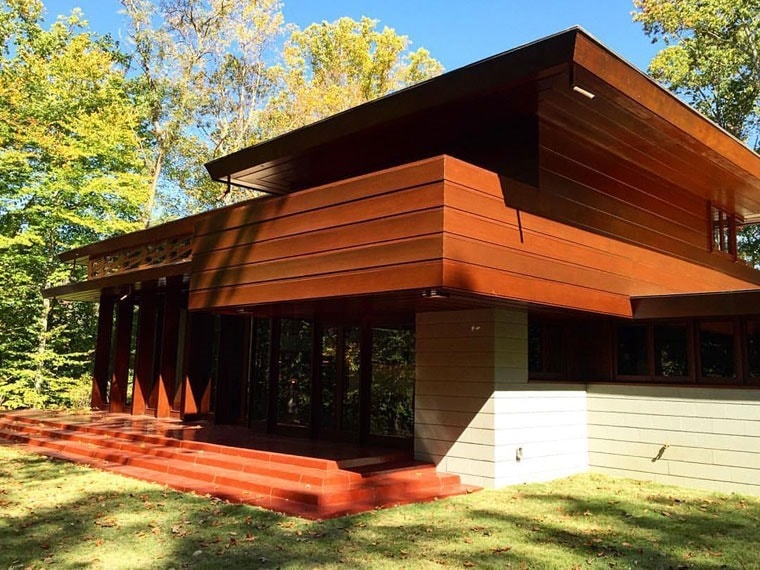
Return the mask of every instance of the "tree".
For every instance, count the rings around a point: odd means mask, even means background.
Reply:
[[[129,23],[133,51],[132,60],[138,71],[140,94],[146,110],[144,165],[151,179],[143,222],[146,227],[158,216],[179,215],[218,204],[219,186],[210,184],[202,165],[211,159],[240,148],[256,137],[260,114],[272,85],[268,63],[275,40],[285,28],[279,0],[121,0]]]
[[[91,305],[66,303],[42,298],[40,290],[66,280],[75,269],[61,265],[56,257],[62,251],[135,228],[145,201],[145,183],[139,159],[139,116],[131,99],[121,53],[109,38],[91,35],[77,10],[44,29],[41,0],[0,0],[0,257],[0,405],[12,406],[66,403],[65,390],[89,371],[89,353],[93,341],[94,309]]]
[[[268,106],[267,135],[271,136],[288,131],[440,74],[444,68],[423,47],[411,53],[408,49],[410,42],[406,36],[399,35],[391,28],[377,29],[378,21],[365,17],[358,21],[345,17],[331,23],[312,24],[303,31],[295,30],[284,48],[284,64],[278,70],[280,90]]]
[[[697,109],[736,136],[758,149],[760,142],[760,0],[634,0],[634,20],[642,23],[646,34],[655,42],[662,41],[665,45],[650,64],[649,73],[656,79],[695,105]]]
[[[663,41],[665,46],[650,63],[649,73],[656,79],[691,103],[705,115],[756,150],[760,150],[760,0],[634,0],[634,20],[642,22],[645,32],[654,42]],[[760,229],[756,226],[745,226],[740,233],[738,242],[740,255],[753,266],[760,267]]]
[[[144,223],[150,224],[157,214],[182,215],[250,197],[255,194],[239,188],[228,195],[209,179],[202,164],[210,160],[440,73],[441,66],[423,49],[408,53],[409,40],[390,29],[376,30],[377,22],[364,17],[359,23],[347,17],[330,24],[313,25],[302,31],[285,24],[279,0],[121,0],[129,20],[134,53],[132,59],[139,71],[140,83],[148,117],[145,165],[152,178]],[[281,36],[291,33],[281,56],[278,43]]]

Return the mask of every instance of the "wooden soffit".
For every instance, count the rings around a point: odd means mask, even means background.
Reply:
[[[760,157],[735,138],[712,123],[577,27],[448,73],[208,163],[206,167],[213,180],[278,194],[286,194],[444,153],[520,181],[539,185],[531,170],[538,161],[540,142],[534,122],[541,120],[566,134],[570,145],[575,140],[595,143],[607,152],[750,220],[760,214]]]

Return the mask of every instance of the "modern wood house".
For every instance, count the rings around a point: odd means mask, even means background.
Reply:
[[[760,494],[760,272],[737,259],[737,227],[760,220],[760,157],[579,29],[572,29],[479,62],[209,163],[210,177],[226,185],[260,190],[264,197],[96,243],[61,255],[64,260],[88,265],[88,280],[49,289],[47,296],[100,303],[92,401],[94,408],[161,417],[198,418],[296,438],[403,446],[469,484],[491,487],[552,478],[589,470],[712,489]]]

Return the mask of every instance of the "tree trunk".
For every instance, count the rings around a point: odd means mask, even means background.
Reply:
[[[143,216],[141,221],[144,228],[150,227],[152,220],[153,210],[155,206],[156,199],[160,177],[164,160],[164,152],[161,144],[159,144],[159,149],[153,167],[152,178],[148,196],[143,213]]]
[[[47,298],[43,298],[42,309],[40,316],[39,328],[37,346],[37,360],[35,369],[34,384],[34,388],[35,392],[40,399],[44,399],[43,388],[44,388],[46,367],[45,362],[45,354],[47,350],[47,345],[49,329],[49,319],[53,305],[51,299]]]

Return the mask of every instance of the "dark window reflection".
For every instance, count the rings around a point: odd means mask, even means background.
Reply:
[[[749,321],[747,324],[747,345],[748,367],[748,375],[754,377],[760,377],[760,321]]]
[[[312,333],[313,325],[307,321],[288,319],[282,319],[281,324],[280,355],[280,366],[278,384],[278,398],[277,421],[281,424],[299,426],[308,426],[310,421],[310,410]]]
[[[627,376],[645,376],[649,375],[648,356],[648,327],[644,325],[620,326],[617,332],[617,371],[618,375]]]
[[[736,376],[735,361],[735,337],[734,324],[730,322],[702,322],[699,327],[700,335],[700,376],[705,377],[732,377]]]
[[[530,323],[528,330],[528,354],[529,372],[539,374],[563,374],[565,370],[564,339],[563,328],[560,324],[542,323]]]
[[[688,356],[688,328],[684,325],[656,325],[654,329],[655,376],[678,377],[684,377],[689,375]]]

